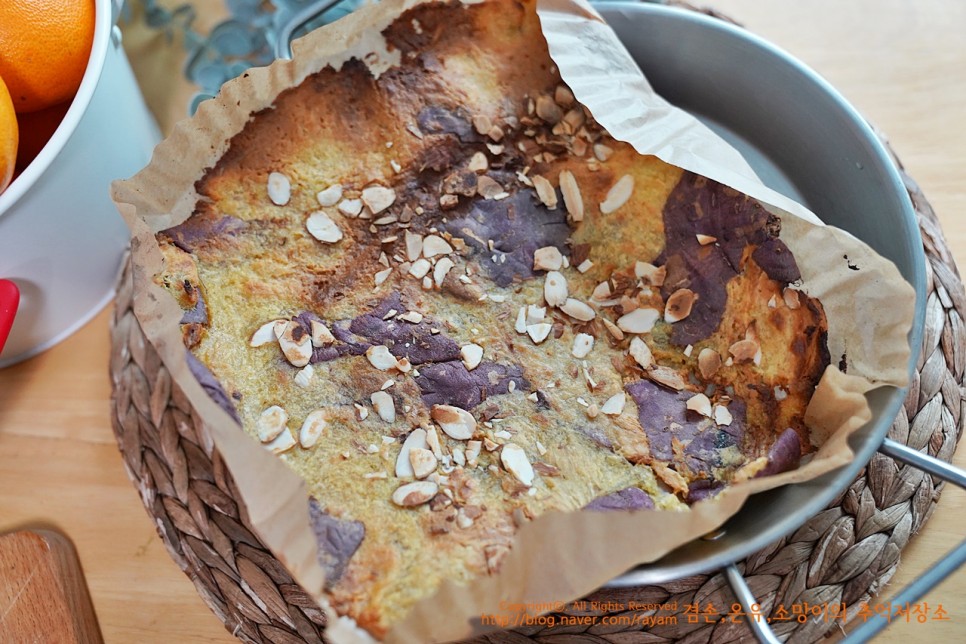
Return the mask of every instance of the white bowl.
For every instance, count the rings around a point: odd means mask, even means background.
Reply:
[[[64,118],[45,148],[0,196],[0,277],[14,282],[21,292],[20,307],[5,346],[0,354],[0,368],[28,358],[58,343],[86,323],[112,298],[116,275],[130,235],[109,196],[109,182],[120,176],[128,176],[146,164],[161,135],[146,106],[122,48],[112,0],[96,0],[95,34],[90,59],[79,89]]]

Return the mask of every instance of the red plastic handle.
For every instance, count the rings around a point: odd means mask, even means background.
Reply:
[[[15,284],[8,280],[0,279],[0,350],[1,352],[6,341],[19,305],[20,295],[19,290]]]

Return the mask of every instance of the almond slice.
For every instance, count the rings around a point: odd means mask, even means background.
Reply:
[[[426,236],[423,240],[423,246],[422,248],[423,256],[428,259],[441,255],[447,255],[453,253],[453,247],[443,238],[434,234]]]
[[[526,326],[527,333],[535,344],[541,344],[549,335],[554,325],[547,323],[539,323],[537,324],[531,324]]]
[[[558,248],[551,246],[547,246],[537,249],[534,253],[533,269],[547,271],[559,271],[563,263],[563,257]]]
[[[275,326],[281,323],[282,325],[287,324],[288,320],[273,320],[262,325],[253,333],[249,341],[249,347],[259,347],[271,343],[277,342],[278,338],[275,331]]]
[[[503,446],[500,452],[500,459],[505,469],[521,483],[529,488],[532,484],[534,479],[534,470],[526,455],[524,449],[518,445],[510,443]]]
[[[377,272],[374,276],[374,283],[376,287],[377,287],[384,283],[392,273],[393,269],[391,267]]]
[[[698,368],[703,378],[710,379],[718,370],[722,364],[721,356],[713,349],[706,347],[698,353]]]
[[[514,327],[515,331],[519,334],[523,334],[527,332],[527,324],[526,307],[520,307],[515,323]]]
[[[639,308],[620,317],[617,321],[617,326],[622,330],[629,333],[647,333],[651,331],[661,315],[658,310],[650,308]]]
[[[626,404],[626,395],[623,391],[610,397],[600,408],[600,412],[612,416],[619,416],[623,411]]]
[[[370,399],[374,409],[381,419],[388,423],[394,423],[396,416],[394,402],[390,394],[381,390],[371,394]]]
[[[477,464],[477,460],[482,447],[482,441],[478,440],[469,440],[466,444],[465,454],[468,465],[474,468]]]
[[[315,320],[311,320],[311,342],[314,347],[320,347],[329,345],[335,342],[336,339],[325,324]]]
[[[485,153],[479,152],[474,153],[467,166],[467,169],[473,172],[479,173],[484,172],[490,167]]]
[[[645,370],[649,369],[654,366],[654,360],[653,355],[648,345],[639,337],[635,337],[630,341],[629,352],[630,356]]]
[[[476,344],[470,343],[460,348],[460,352],[463,363],[468,371],[471,371],[478,367],[482,361],[484,353],[484,348]]]
[[[288,418],[288,414],[284,409],[277,405],[272,405],[261,412],[257,424],[257,433],[259,440],[263,443],[269,443],[279,436],[286,429]]]
[[[712,244],[717,241],[717,237],[698,233],[700,234],[696,234],[696,238],[699,244],[703,246]]]
[[[572,355],[579,359],[585,358],[591,351],[594,345],[594,337],[585,333],[578,333],[574,339],[572,350]]]
[[[433,267],[429,260],[421,258],[412,263],[408,272],[409,274],[417,279],[421,279],[426,276]]]
[[[596,316],[594,309],[585,303],[573,298],[568,297],[562,306],[560,306],[560,310],[569,316],[580,321],[587,322],[593,320]]]
[[[544,292],[545,299],[548,305],[552,307],[558,307],[566,302],[568,295],[567,281],[563,275],[557,271],[549,271],[545,277]]]
[[[361,200],[370,210],[373,214],[377,214],[385,210],[393,204],[397,198],[394,189],[379,185],[372,185],[363,189],[361,195]]]
[[[336,184],[316,193],[317,200],[320,205],[324,207],[330,207],[334,206],[342,199],[343,193],[343,189],[341,185]]]
[[[428,435],[425,429],[417,427],[407,437],[402,446],[396,460],[395,467],[395,476],[402,478],[413,477],[414,473],[410,457],[411,450],[416,449],[425,449],[429,447],[428,442]]]
[[[308,364],[298,371],[295,376],[294,379],[295,384],[303,388],[308,388],[314,376],[314,367],[310,364]]]
[[[635,263],[635,274],[637,278],[642,280],[646,284],[659,287],[663,285],[666,277],[666,267],[662,266],[658,267],[646,262],[639,261]]]
[[[732,423],[733,419],[732,415],[726,407],[722,405],[714,405],[713,418],[717,425],[728,426]]]
[[[563,117],[563,112],[560,107],[549,95],[541,95],[536,100],[535,110],[538,117],[551,124],[557,124]]]
[[[486,175],[482,175],[478,178],[477,187],[477,193],[485,199],[497,199],[500,195],[505,194],[504,188],[497,181]]]
[[[319,409],[309,413],[302,425],[299,432],[299,443],[305,449],[310,449],[318,442],[327,427],[328,423],[325,417],[327,413],[323,410]]]
[[[686,408],[703,416],[711,418],[712,414],[712,405],[710,399],[703,393],[699,393],[689,398],[686,404]]]
[[[268,177],[267,188],[268,195],[271,201],[276,205],[283,206],[289,203],[291,195],[291,185],[288,177],[281,173],[277,172],[271,172]]]
[[[436,496],[439,491],[439,487],[437,483],[430,481],[416,481],[402,485],[396,489],[392,495],[392,502],[401,507],[415,507],[426,503]]]
[[[405,233],[405,242],[407,257],[409,261],[414,262],[421,256],[423,247],[423,237],[408,230]]]
[[[467,411],[458,407],[447,405],[434,405],[431,409],[431,417],[448,436],[457,440],[466,440],[471,438],[475,432],[477,427],[476,419]]]
[[[611,148],[606,145],[598,143],[593,146],[594,155],[600,162],[605,162],[612,156],[613,152],[612,148]]]
[[[676,370],[660,365],[655,365],[646,372],[646,376],[653,381],[679,391],[685,389],[687,386],[682,377]]]
[[[437,261],[433,271],[433,281],[437,287],[441,287],[451,269],[454,268],[455,264],[449,257],[443,257]]]
[[[556,192],[551,183],[544,177],[540,175],[532,175],[531,178],[534,188],[540,201],[550,210],[555,210],[558,202]]]
[[[734,363],[750,362],[755,361],[757,355],[760,349],[759,343],[754,340],[746,339],[733,343],[729,348],[729,352],[734,359]]]
[[[540,307],[531,304],[526,307],[526,324],[536,324],[542,322],[546,317],[546,307]]]
[[[343,199],[338,205],[338,210],[348,217],[353,218],[357,217],[362,213],[363,203],[360,199]]]
[[[421,323],[424,317],[421,313],[414,311],[409,311],[405,313],[398,316],[398,319],[412,324],[417,324]]]
[[[305,332],[299,323],[291,321],[285,325],[283,333],[278,339],[279,345],[286,359],[292,366],[300,368],[306,366],[310,361],[312,356],[313,350],[310,334]]]
[[[316,239],[325,243],[335,243],[343,239],[343,234],[340,228],[331,218],[328,214],[323,211],[316,211],[309,215],[306,221],[306,230]]]
[[[690,314],[693,305],[697,298],[694,292],[688,289],[678,289],[668,297],[665,308],[664,315],[665,322],[669,323],[675,323],[687,318]]]
[[[263,445],[267,449],[276,454],[281,454],[293,448],[297,443],[290,431],[286,428],[272,441]]]
[[[604,201],[600,204],[600,210],[602,214],[609,214],[614,212],[626,203],[630,198],[632,194],[634,186],[634,179],[629,175],[624,175],[611,187],[606,196]]]
[[[573,222],[579,222],[583,220],[584,216],[584,205],[582,196],[577,182],[574,176],[570,171],[565,170],[560,172],[558,180],[566,209]]]
[[[615,340],[619,341],[623,340],[625,336],[622,330],[616,325],[605,317],[601,317],[605,328],[608,332]]]
[[[438,461],[436,457],[430,449],[415,447],[410,450],[409,455],[410,462],[414,475],[416,479],[424,479],[437,470]]]
[[[384,345],[374,345],[367,349],[365,355],[372,366],[381,371],[387,371],[396,368],[397,364],[397,358],[390,353],[389,348]]]

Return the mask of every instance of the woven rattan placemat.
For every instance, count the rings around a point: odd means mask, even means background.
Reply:
[[[192,580],[201,596],[230,631],[246,642],[320,642],[325,618],[312,600],[252,533],[234,485],[219,454],[201,437],[199,420],[144,335],[133,312],[130,270],[120,280],[112,325],[113,426],[126,468],[173,559]],[[780,607],[845,605],[850,618],[894,575],[903,548],[929,517],[944,485],[924,472],[877,453],[846,491],[793,534],[750,556],[738,565],[766,616],[777,617]],[[539,623],[485,636],[479,642],[605,643],[733,641],[751,636],[744,618],[727,619],[735,598],[722,574],[691,577],[656,586],[602,590],[554,615],[554,627]],[[966,310],[966,294],[932,207],[913,180],[903,174],[917,214],[927,260],[927,312],[921,358],[903,409],[890,430],[889,438],[950,462],[961,434],[964,396],[962,387],[966,358],[963,315]],[[812,642],[842,625],[823,613],[800,622],[794,618],[770,624],[778,636],[790,642]],[[694,614],[695,604],[704,613],[710,605],[716,614]],[[652,610],[654,604],[668,604],[667,610]]]

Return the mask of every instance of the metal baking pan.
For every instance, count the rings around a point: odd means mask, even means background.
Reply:
[[[857,111],[821,77],[782,50],[743,29],[691,10],[650,4],[613,2],[594,5],[617,33],[656,91],[675,105],[695,115],[735,146],[768,185],[806,205],[826,223],[845,229],[894,262],[917,292],[916,317],[908,340],[914,349],[909,368],[912,375],[921,343],[925,311],[925,256],[913,206],[893,161],[875,133]],[[905,391],[890,387],[876,390],[869,397],[874,419],[857,432],[850,443],[857,455],[852,463],[809,482],[786,486],[756,495],[713,536],[684,545],[657,562],[637,568],[611,582],[623,586],[652,584],[715,570],[739,560],[797,529],[851,483],[881,444],[903,402]]]

